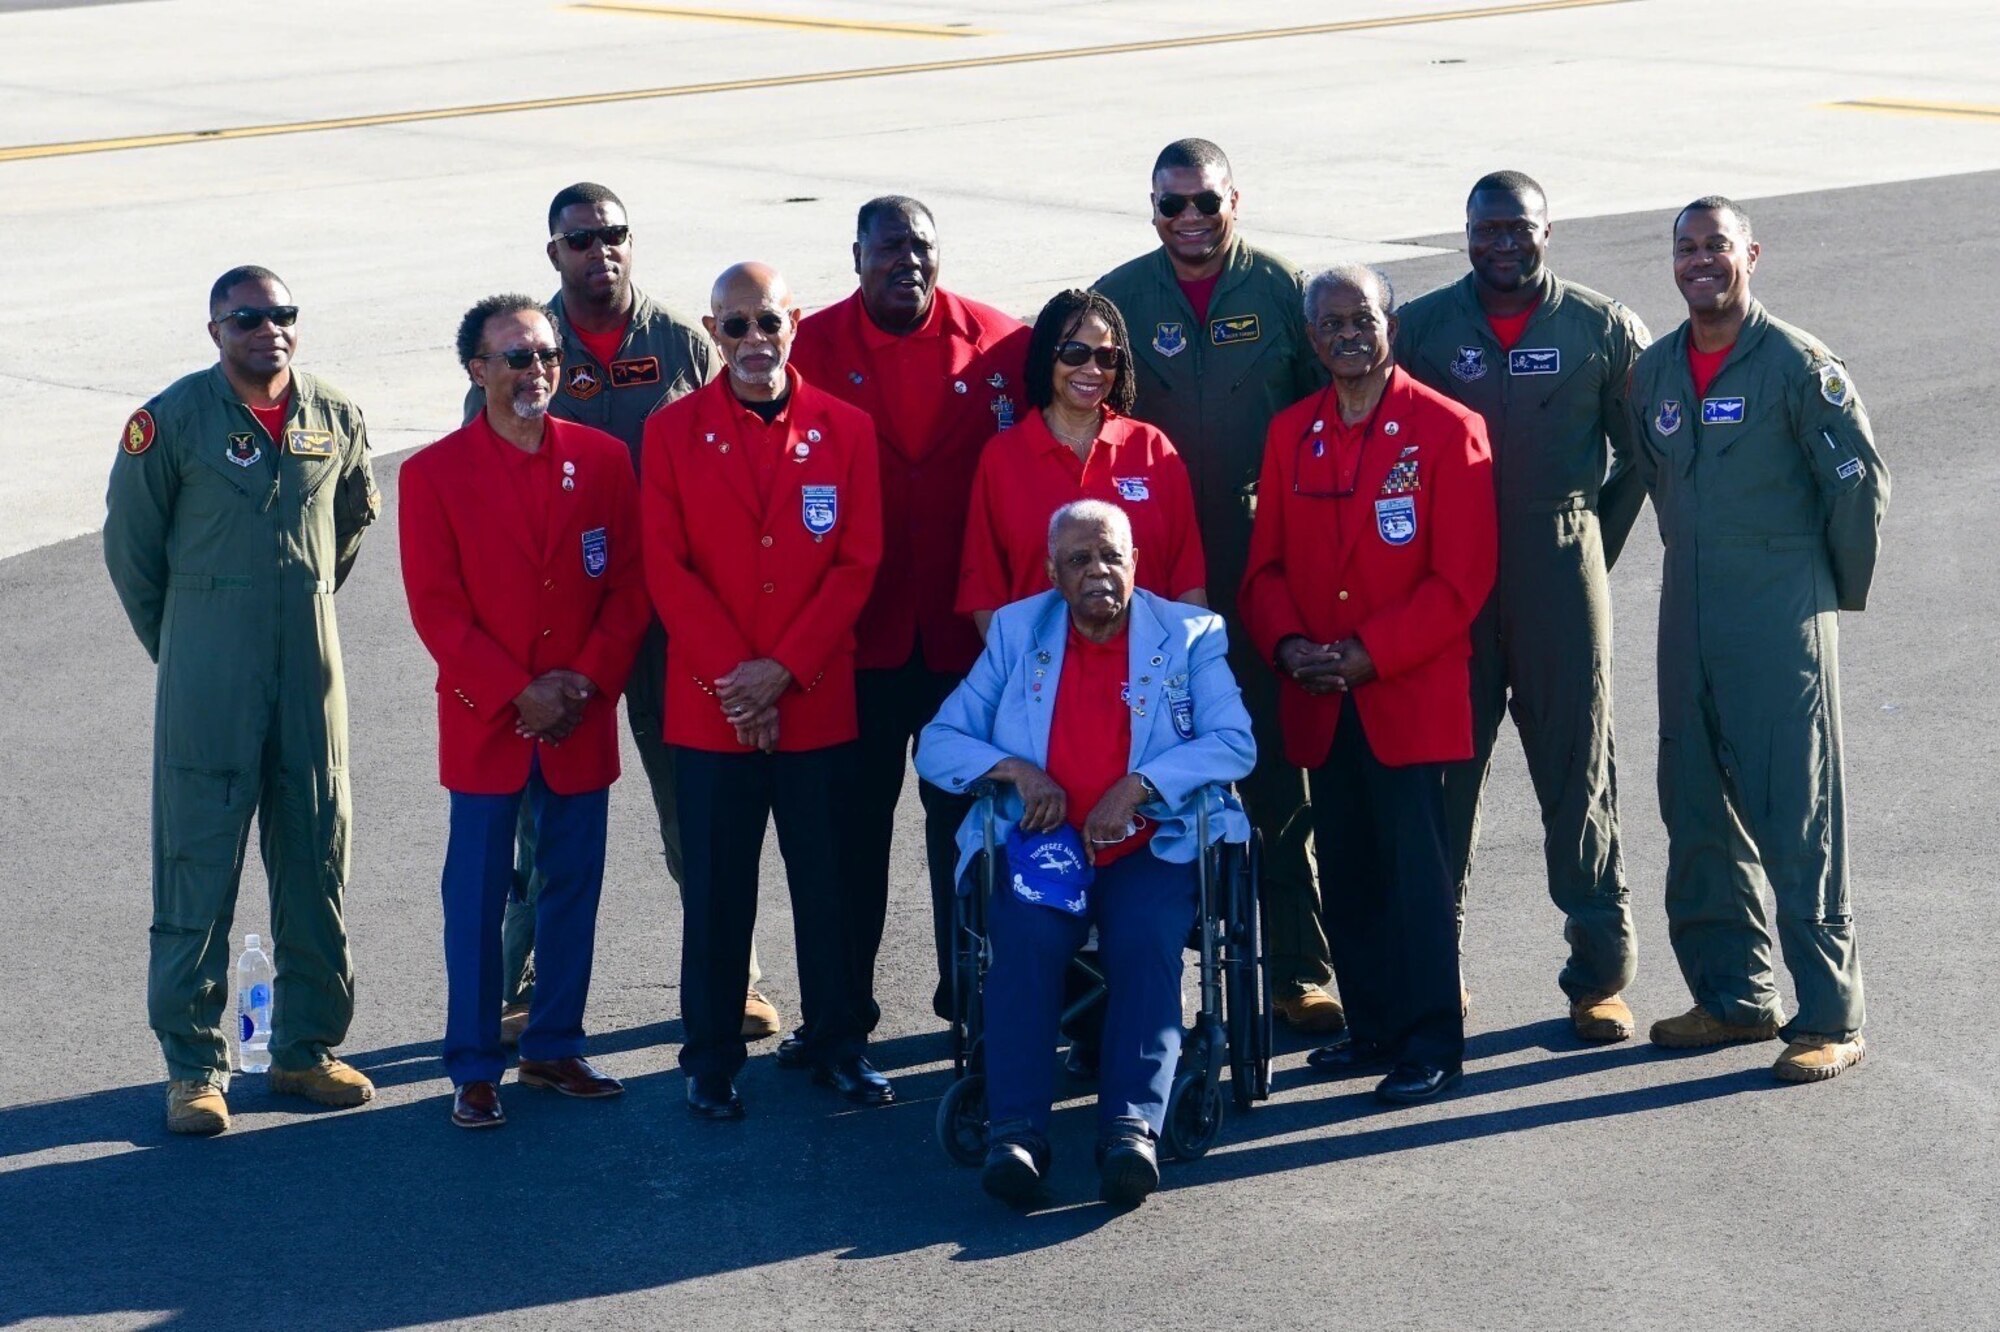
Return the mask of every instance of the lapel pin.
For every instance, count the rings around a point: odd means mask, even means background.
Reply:
[[[1394,436],[1398,434],[1400,429],[1399,423],[1395,421],[1389,421],[1384,428],[1384,433],[1389,436]]]

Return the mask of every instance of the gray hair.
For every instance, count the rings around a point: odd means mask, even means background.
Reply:
[[[1365,293],[1372,289],[1381,297],[1381,308],[1385,314],[1393,311],[1395,302],[1393,285],[1387,275],[1377,268],[1356,263],[1334,264],[1311,274],[1305,282],[1303,292],[1303,315],[1309,326],[1313,321],[1316,303],[1323,291],[1339,286],[1349,287]]]
[[[1055,510],[1050,519],[1047,535],[1048,554],[1051,558],[1055,557],[1059,530],[1070,523],[1102,524],[1116,536],[1122,537],[1128,548],[1133,544],[1133,536],[1129,516],[1120,506],[1102,500],[1086,499],[1067,503]]]

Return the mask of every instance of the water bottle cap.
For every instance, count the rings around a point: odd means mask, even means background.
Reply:
[[[248,933],[245,937],[245,946],[246,950],[261,948],[261,942],[260,935],[256,933]]]

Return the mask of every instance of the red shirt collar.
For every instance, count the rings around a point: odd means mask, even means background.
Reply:
[[[943,292],[934,290],[930,308],[921,324],[909,333],[900,335],[882,329],[868,313],[858,291],[856,295],[856,314],[863,346],[873,352],[904,344],[911,339],[939,337],[945,330],[945,301]]]
[[[541,447],[531,454],[500,435],[493,427],[486,411],[482,409],[475,419],[475,430],[492,447],[498,450],[514,465],[530,465],[551,456],[554,444],[553,418],[544,416]]]
[[[715,382],[727,409],[740,423],[764,430],[766,423],[738,398],[730,381],[730,373],[726,366]],[[788,362],[785,368],[787,387],[784,393],[785,404],[772,421],[772,427],[789,425],[793,410],[797,407],[802,378],[796,368]]]

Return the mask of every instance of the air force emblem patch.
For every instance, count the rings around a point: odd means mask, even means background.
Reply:
[[[1417,529],[1414,498],[1407,496],[1380,498],[1374,504],[1380,538],[1387,544],[1397,546],[1409,544],[1415,537]]]
[[[1664,437],[1673,435],[1681,428],[1683,414],[1681,405],[1677,400],[1667,399],[1661,402],[1654,422],[1656,430]]]
[[[581,535],[583,566],[587,576],[594,579],[602,576],[608,566],[608,531],[604,526],[584,531]]]
[[[1459,346],[1449,368],[1452,375],[1462,382],[1471,383],[1484,377],[1489,372],[1484,357],[1484,348],[1475,346]]]
[[[1158,322],[1152,344],[1153,349],[1163,357],[1171,358],[1183,352],[1188,345],[1184,325],[1180,322]]]
[[[251,432],[230,432],[225,456],[233,464],[241,468],[247,468],[258,462],[262,456],[261,446]]]
[[[1560,348],[1518,348],[1508,352],[1510,376],[1552,375],[1560,372]]]
[[[1701,422],[1704,426],[1743,423],[1745,416],[1745,399],[1741,397],[1703,398],[1701,406]]]
[[[603,388],[603,381],[589,364],[580,363],[568,367],[565,376],[565,390],[570,396],[579,400],[587,400],[596,396]]]
[[[834,485],[804,485],[802,489],[802,520],[807,530],[817,539],[832,531],[837,521],[838,487]]]

